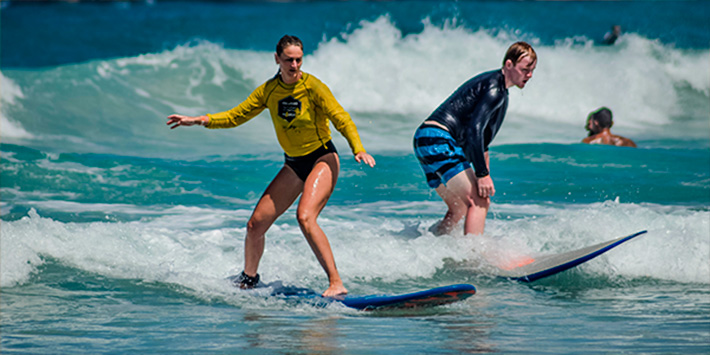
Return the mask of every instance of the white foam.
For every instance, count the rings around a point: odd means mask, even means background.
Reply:
[[[527,218],[508,222],[494,221],[490,224],[495,233],[524,243],[524,251],[537,251],[542,254],[563,252],[602,242],[643,230],[648,230],[648,234],[640,237],[608,253],[598,261],[584,266],[593,272],[610,275],[622,275],[628,277],[648,277],[685,282],[710,283],[710,212],[690,210],[682,207],[671,207],[647,204],[641,205],[620,203],[616,201],[608,201],[579,207],[575,209],[565,208],[540,218]]]
[[[552,46],[538,45],[533,41],[539,60],[535,74],[524,90],[511,88],[510,116],[519,118],[533,118],[547,122],[580,126],[589,112],[601,106],[611,107],[618,118],[616,127],[641,128],[650,125],[666,125],[670,118],[683,112],[675,88],[688,85],[706,96],[710,96],[710,70],[706,64],[710,51],[682,51],[633,34],[627,34],[615,47],[600,47],[568,43]],[[485,30],[472,31],[456,26],[439,28],[426,22],[422,32],[404,36],[386,16],[371,22],[363,21],[357,29],[339,39],[331,39],[320,43],[317,50],[303,62],[327,82],[345,106],[356,112],[391,113],[418,116],[417,121],[426,116],[463,81],[480,72],[500,68],[503,55],[514,39],[507,35],[492,36]]]
[[[372,279],[390,282],[432,277],[438,271],[454,264],[471,264],[472,274],[490,272],[477,267],[483,254],[503,258],[564,252],[644,230],[649,232],[582,266],[586,272],[631,278],[646,277],[681,282],[710,283],[710,212],[663,206],[626,204],[611,201],[572,208],[557,206],[542,214],[530,215],[541,206],[494,205],[494,208],[524,215],[517,219],[492,219],[487,222],[487,235],[476,237],[457,235],[435,237],[426,229],[444,214],[442,204],[412,203],[405,210],[412,216],[402,215],[395,206],[399,202],[380,202],[361,206],[360,210],[354,211],[346,206],[329,206],[319,220],[331,243],[339,270],[346,284],[364,288]],[[47,256],[70,266],[116,278],[132,278],[175,283],[191,287],[214,287],[219,280],[240,270],[243,262],[244,226],[252,210],[246,207],[231,212],[193,207],[175,207],[161,211],[150,210],[144,219],[133,222],[64,223],[41,217],[33,210],[24,219],[2,223],[2,287],[24,283]],[[266,249],[259,271],[269,281],[280,279],[319,289],[327,283],[325,276],[302,235],[291,209],[268,231]],[[130,209],[126,206],[115,206],[107,210]],[[107,206],[88,206],[93,209]]]
[[[25,282],[44,257],[52,257],[66,265],[116,278],[132,278],[188,284],[199,275],[225,275],[233,264],[230,253],[225,253],[222,247],[234,247],[228,242],[224,242],[221,231],[195,232],[163,228],[145,223],[63,223],[40,217],[33,209],[26,218],[2,224],[2,283],[3,287]]]
[[[16,104],[18,98],[23,98],[25,97],[20,87],[12,80],[3,75],[0,71],[0,89],[2,92],[1,101],[2,99],[3,104]]]
[[[21,124],[10,119],[5,116],[4,114],[0,113],[0,126],[2,129],[2,137],[5,139],[9,138],[12,139],[27,139],[35,137],[23,128]]]
[[[3,138],[18,139],[31,138],[34,136],[26,131],[20,123],[12,119],[7,117],[8,106],[19,105],[18,99],[23,99],[25,96],[19,86],[14,81],[4,76],[0,71],[0,93],[3,93],[0,96],[0,125]]]
[[[710,68],[704,64],[710,54],[710,50],[681,50],[631,33],[624,35],[617,45],[610,47],[593,46],[589,39],[564,41],[552,46],[539,44],[531,40],[538,53],[539,61],[533,78],[524,89],[510,88],[511,99],[506,124],[497,143],[548,142],[576,142],[586,133],[582,127],[588,113],[605,105],[614,111],[616,130],[631,136],[666,135],[686,136],[707,133],[705,116],[695,117],[698,107],[689,107],[685,91],[688,87],[706,99],[710,96]],[[513,35],[501,33],[494,36],[484,29],[472,31],[459,26],[447,25],[438,28],[425,20],[423,32],[403,35],[388,17],[384,16],[372,22],[362,21],[356,29],[337,38],[324,39],[311,55],[305,56],[303,69],[317,75],[330,87],[341,104],[357,117],[364,115],[363,129],[372,134],[398,138],[407,127],[407,141],[413,129],[464,81],[481,72],[499,68],[506,48],[517,39]],[[699,131],[687,129],[685,125],[671,125],[680,117],[684,120],[699,120]],[[264,80],[265,69],[260,76],[248,75],[257,84]],[[259,72],[242,65],[234,65],[240,71]],[[376,122],[392,118],[383,115],[395,115],[396,123]],[[707,99],[693,103],[707,108]],[[404,140],[390,139],[397,145]],[[253,66],[254,61],[247,61],[246,65]]]

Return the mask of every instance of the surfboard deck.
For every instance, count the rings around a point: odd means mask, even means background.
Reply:
[[[505,278],[523,282],[531,282],[557,274],[590,260],[648,231],[644,230],[630,235],[594,245],[563,253],[547,255],[535,258],[533,262],[514,268],[507,270],[500,269],[498,276]]]
[[[338,301],[349,307],[362,310],[367,310],[393,308],[417,308],[438,306],[452,303],[464,300],[472,296],[476,293],[475,286],[468,284],[454,284],[411,293],[394,295],[346,296]]]
[[[348,295],[333,297],[323,297],[313,289],[284,285],[279,281],[266,284],[261,284],[255,289],[266,288],[271,288],[270,296],[291,300],[298,302],[305,301],[317,306],[326,306],[331,303],[337,302],[351,308],[363,310],[405,309],[431,307],[443,305],[461,301],[473,296],[476,292],[475,286],[468,284],[457,284],[445,286],[409,293],[393,295]]]

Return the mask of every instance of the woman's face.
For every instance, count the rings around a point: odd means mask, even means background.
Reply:
[[[275,54],[276,62],[280,67],[282,80],[287,84],[291,84],[297,82],[301,76],[300,68],[302,64],[303,52],[299,46],[293,45],[285,47],[281,54]]]

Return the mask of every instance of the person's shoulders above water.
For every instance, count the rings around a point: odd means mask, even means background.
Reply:
[[[601,133],[587,137],[582,140],[582,143],[591,144],[597,144],[617,146],[624,147],[638,147],[631,139],[616,135],[606,135]]]
[[[633,147],[637,147],[637,145],[630,139],[624,137],[618,136],[616,136],[615,146]]]

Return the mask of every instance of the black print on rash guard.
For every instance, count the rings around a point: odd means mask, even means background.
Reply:
[[[300,112],[301,108],[301,102],[292,96],[288,96],[278,102],[278,116],[284,119],[290,123],[294,119],[297,117]]]

